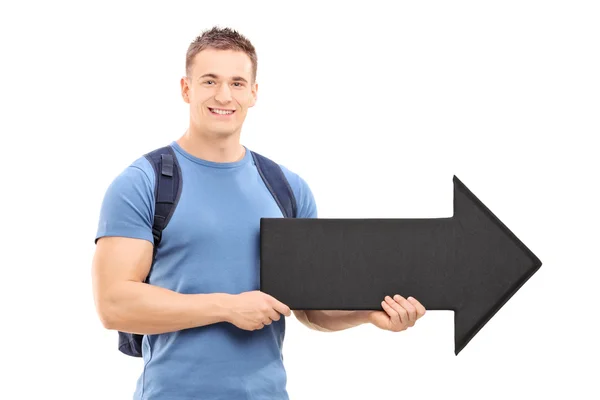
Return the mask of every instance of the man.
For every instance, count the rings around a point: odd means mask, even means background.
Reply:
[[[249,150],[240,143],[240,134],[247,111],[256,103],[258,86],[256,82],[257,60],[254,46],[234,30],[214,28],[204,32],[189,47],[186,60],[186,76],[181,79],[181,95],[190,108],[189,128],[179,139],[171,143],[180,164],[184,183],[179,203],[165,231],[151,276],[151,284],[143,283],[150,270],[153,251],[152,221],[154,213],[154,169],[144,157],[140,157],[121,173],[108,187],[101,209],[93,267],[94,297],[100,319],[107,329],[144,334],[143,345],[144,368],[135,391],[135,399],[287,399],[285,370],[282,359],[282,347],[285,330],[285,316],[292,316],[289,307],[259,290],[259,233],[261,217],[282,217],[281,212],[260,177]],[[391,331],[402,331],[412,326],[426,311],[417,300],[396,295],[382,299],[382,311],[345,311],[293,310],[296,318],[310,328],[322,331],[337,331],[366,323]],[[298,218],[315,218],[318,212],[310,188],[300,176],[281,166],[298,202]]]

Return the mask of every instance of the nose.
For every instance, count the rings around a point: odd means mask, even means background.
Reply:
[[[220,103],[225,104],[231,101],[231,93],[228,85],[224,84],[220,85],[215,96],[215,100]]]

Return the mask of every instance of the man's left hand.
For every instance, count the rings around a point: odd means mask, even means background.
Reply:
[[[420,302],[411,297],[407,299],[397,294],[393,297],[387,296],[381,304],[384,311],[370,311],[368,314],[368,321],[374,325],[381,329],[397,332],[404,331],[410,327],[414,326],[415,322],[425,314],[426,310]]]

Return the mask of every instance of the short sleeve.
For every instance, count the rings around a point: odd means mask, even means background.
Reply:
[[[282,165],[281,167],[285,175],[288,180],[296,198],[297,208],[297,218],[317,218],[318,214],[316,202],[310,187],[304,179],[297,174],[291,171]]]
[[[112,181],[105,193],[101,207],[95,243],[102,237],[109,236],[114,236],[143,239],[153,243],[152,229],[154,210],[154,195],[153,172],[149,163],[144,164],[145,160],[141,159],[128,167]],[[152,179],[148,174],[152,172]]]

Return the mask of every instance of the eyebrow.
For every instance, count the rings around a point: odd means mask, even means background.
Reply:
[[[208,77],[215,79],[219,79],[219,76],[213,73],[208,73],[203,75],[198,79],[202,79]],[[246,83],[248,83],[246,79],[242,77],[238,76],[231,77],[233,81],[242,81]]]

